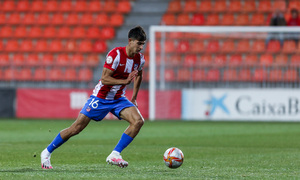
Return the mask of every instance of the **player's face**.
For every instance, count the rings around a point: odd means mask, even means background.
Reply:
[[[140,41],[133,39],[131,39],[129,45],[130,43],[130,47],[133,53],[137,54],[138,53],[142,50],[143,50],[145,43],[145,41]]]

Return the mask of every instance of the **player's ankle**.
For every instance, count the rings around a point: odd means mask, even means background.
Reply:
[[[112,154],[120,155],[120,152],[119,152],[115,150],[114,151],[113,149]]]
[[[51,154],[46,147],[42,152],[43,155],[46,156],[50,156]]]

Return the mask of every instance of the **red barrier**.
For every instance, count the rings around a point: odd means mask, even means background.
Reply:
[[[91,90],[61,89],[17,89],[17,107],[16,116],[19,118],[76,118],[79,112],[88,98],[92,92]]]
[[[93,90],[69,89],[18,89],[17,91],[16,116],[19,118],[56,118],[60,119],[65,118],[76,118],[81,109],[84,105],[91,94]],[[157,91],[157,98],[156,117],[159,119],[180,119],[181,115],[181,91]],[[149,115],[149,105],[148,107],[149,99],[148,90],[140,90],[139,92],[137,101],[139,110],[145,119],[148,119]],[[132,95],[132,90],[127,90],[126,93],[127,98],[130,100]],[[116,118],[110,114],[105,118],[110,119]]]
[[[76,118],[81,109],[84,105],[91,94],[93,90],[68,89],[17,89],[17,107],[16,116],[19,118]],[[148,91],[140,90],[138,98],[139,108],[142,114],[146,118],[148,118]],[[133,91],[128,90],[126,96],[130,99]],[[107,118],[115,118],[111,115],[108,115]]]
[[[173,90],[170,90],[166,91],[157,91],[156,94],[156,111],[155,115],[156,119],[180,119],[181,117],[181,91],[177,90],[171,91]]]

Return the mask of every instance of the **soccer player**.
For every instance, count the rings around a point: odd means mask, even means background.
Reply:
[[[139,132],[144,123],[144,120],[138,109],[136,100],[142,79],[142,71],[145,61],[144,56],[139,52],[143,49],[146,39],[146,35],[142,27],[138,26],[130,30],[128,34],[128,44],[124,47],[117,47],[111,50],[106,57],[106,61],[103,69],[102,76],[98,83],[95,87],[92,94],[85,105],[80,112],[75,122],[69,127],[61,131],[60,132],[49,145],[49,146],[42,151],[41,156],[41,165],[43,169],[51,169],[53,168],[50,162],[50,158],[53,151],[64,143],[70,138],[79,133],[89,124],[90,120],[100,121],[110,112],[120,119],[126,120],[129,124],[128,128],[123,133],[119,141],[112,152],[106,159],[109,164],[116,165],[123,168],[128,166],[128,162],[125,161],[120,154],[124,148],[128,146]],[[130,84],[134,78],[133,94],[130,102],[125,96],[126,85]]]

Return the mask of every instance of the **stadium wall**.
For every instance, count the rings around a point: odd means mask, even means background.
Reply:
[[[16,117],[21,118],[71,118],[77,117],[79,111],[87,100],[89,96],[90,92],[86,90],[68,89],[17,89],[17,106]]]
[[[16,93],[15,89],[0,89],[0,101],[1,99],[0,108],[0,117],[6,118],[10,118],[15,116],[15,105]]]
[[[19,118],[52,118],[63,119],[76,118],[79,112],[92,92],[91,90],[75,89],[34,89],[22,88],[17,90],[16,117]],[[157,110],[157,118],[162,119],[181,119],[181,91],[174,91],[159,91],[157,94],[158,103]],[[148,90],[140,90],[138,96],[138,103],[139,109],[144,118],[148,119],[149,115],[148,110],[149,104],[148,106],[149,99]],[[132,90],[127,90],[126,93],[127,98],[130,99],[132,95]],[[105,118],[110,119],[116,119],[113,115],[110,114]]]
[[[234,89],[222,88],[220,89],[193,89],[173,90],[157,91],[156,96],[156,120],[178,119],[204,121],[202,120],[241,121],[300,121],[300,95],[296,89],[261,89],[257,88],[249,89]],[[84,89],[32,89],[23,88],[15,90],[0,90],[1,101],[0,105],[1,117],[14,117],[14,115],[18,118],[41,118],[46,119],[50,118],[65,119],[72,119],[76,118],[79,112],[92,92]],[[138,105],[141,113],[145,119],[149,119],[149,90],[140,90],[138,97]],[[127,90],[126,96],[130,99],[132,95],[132,90]],[[116,119],[111,113],[105,119]],[[14,109],[14,104],[16,98],[16,112]]]

